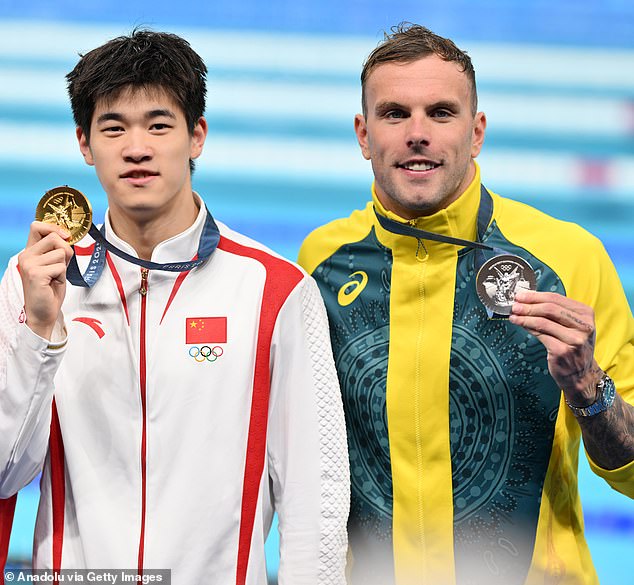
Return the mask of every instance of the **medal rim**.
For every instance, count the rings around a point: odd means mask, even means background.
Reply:
[[[74,245],[88,234],[92,223],[92,207],[88,198],[80,190],[67,186],[59,186],[46,191],[38,203],[36,208],[35,217],[36,221],[43,221],[45,205],[52,197],[65,193],[81,199],[86,205],[87,210],[86,214],[87,222],[82,222],[82,227],[76,230],[75,232],[71,231],[71,236],[67,241],[70,245]],[[88,223],[87,227],[84,223]]]
[[[485,293],[480,291],[483,287],[484,277],[482,275],[484,270],[489,268],[498,262],[504,261],[505,258],[516,263],[526,265],[522,268],[530,270],[531,278],[526,278],[526,271],[523,278],[528,281],[531,286],[528,290],[536,290],[536,284],[537,280],[535,271],[529,262],[520,256],[513,254],[499,254],[486,261],[479,269],[476,275],[476,292],[481,302],[484,306],[495,314],[503,316],[507,316],[511,314],[514,302],[506,306],[496,305]]]

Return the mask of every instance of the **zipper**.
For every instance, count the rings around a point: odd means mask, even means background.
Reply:
[[[140,342],[139,346],[140,350],[140,392],[142,412],[141,462],[140,460],[142,484],[141,503],[141,519],[140,534],[138,554],[138,574],[143,575],[144,555],[145,525],[146,517],[146,490],[147,484],[146,463],[147,441],[147,405],[146,382],[146,317],[147,295],[149,287],[148,281],[149,271],[147,268],[141,268],[141,282],[139,290],[141,297],[140,322]]]
[[[148,280],[149,270],[146,268],[141,268],[141,283],[139,291],[139,292],[143,298],[147,295],[148,287]]]
[[[415,370],[414,393],[415,439],[417,475],[417,506],[420,550],[426,551],[425,518],[425,512],[423,500],[423,482],[424,472],[423,443],[421,427],[422,410],[420,405],[423,383],[424,372],[421,370],[420,363],[417,359]],[[419,247],[417,251],[417,260],[424,262],[418,274],[418,290],[419,312],[420,318],[416,343],[416,354],[421,355],[423,344],[423,333],[425,326],[427,306],[425,292],[425,278],[427,270],[427,263],[423,261],[429,256],[423,242],[419,239]],[[426,581],[429,563],[429,556],[424,553],[421,564],[422,574],[421,572],[422,581]],[[421,244],[425,250],[426,257],[420,259],[418,255]]]
[[[417,248],[415,254],[416,260],[420,262],[426,261],[429,255],[428,250],[422,238],[417,237]],[[406,221],[406,225],[408,225],[413,228],[418,229],[415,219],[410,219]]]

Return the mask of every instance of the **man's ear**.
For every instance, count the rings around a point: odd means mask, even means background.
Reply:
[[[486,126],[487,122],[485,114],[482,112],[478,112],[474,118],[472,138],[471,157],[475,158],[479,155],[483,145],[485,137]]]
[[[354,121],[354,127],[356,136],[363,155],[366,160],[370,160],[370,150],[368,142],[368,134],[367,123],[365,117],[361,114],[356,114]]]
[[[205,117],[200,117],[195,125],[192,133],[191,142],[190,159],[196,159],[201,155],[208,131],[208,126]]]
[[[80,150],[85,160],[86,164],[93,166],[94,162],[88,139],[86,135],[83,131],[81,127],[76,127],[76,135],[79,145]]]

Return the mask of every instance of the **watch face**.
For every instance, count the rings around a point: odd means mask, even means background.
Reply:
[[[616,390],[614,382],[606,373],[603,378],[603,394],[602,396],[605,407],[605,409],[609,408],[614,402],[616,395]]]
[[[476,276],[476,291],[483,304],[495,314],[509,316],[511,312],[516,292],[523,290],[536,290],[536,278],[534,270],[523,258],[510,254],[503,254],[492,258],[483,264]]]

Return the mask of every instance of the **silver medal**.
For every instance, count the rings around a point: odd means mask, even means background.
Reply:
[[[483,264],[476,276],[476,288],[478,296],[487,309],[492,313],[501,316],[511,315],[516,293],[522,290],[536,290],[536,278],[534,270],[523,258],[510,254],[502,254],[490,259]]]

